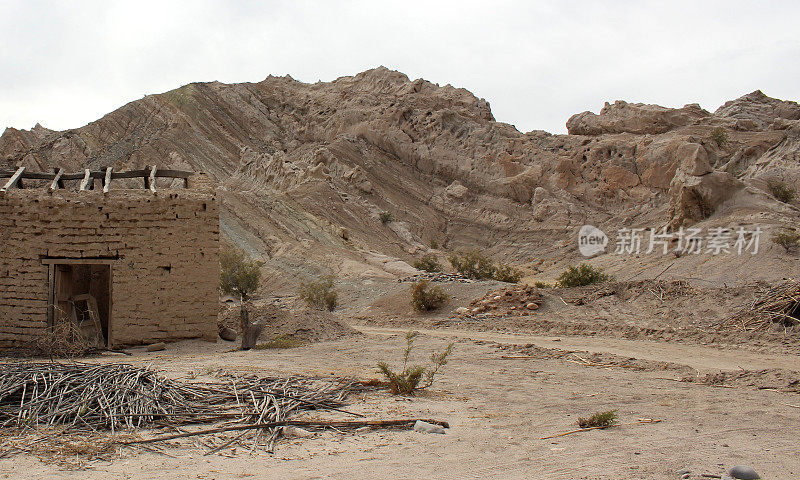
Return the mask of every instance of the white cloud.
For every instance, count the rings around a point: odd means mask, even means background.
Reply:
[[[800,85],[797,81],[800,38],[794,32],[800,5],[794,2],[559,2],[499,1],[495,2],[321,1],[226,2],[222,1],[55,2],[0,2],[0,126],[29,128],[37,122],[55,130],[80,126],[144,94],[162,92],[193,81],[258,81],[270,74],[287,74],[304,81],[329,80],[382,65],[442,84],[464,87],[491,102],[496,119],[517,125],[520,130],[542,129],[561,133],[569,115],[588,109],[597,111],[605,101],[620,99],[677,106],[696,101],[711,111],[727,100],[759,88],[778,98],[800,99]]]

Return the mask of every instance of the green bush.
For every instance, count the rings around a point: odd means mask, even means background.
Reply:
[[[334,287],[334,282],[335,278],[332,276],[326,276],[318,280],[309,282],[301,282],[299,292],[299,296],[307,302],[311,306],[321,309],[326,309],[330,311],[334,310],[337,304],[337,293]]]
[[[603,269],[587,264],[582,264],[577,267],[571,266],[558,277],[558,285],[562,287],[569,287],[584,286],[592,284],[605,282],[611,278],[601,270]]]
[[[534,283],[534,287],[539,288],[550,288],[551,286],[551,285],[545,282],[541,281],[535,281]]]
[[[577,423],[580,428],[606,428],[615,425],[618,419],[617,410],[612,410],[608,411],[595,413],[588,418],[579,417]]]
[[[787,253],[791,253],[791,250],[798,247],[800,244],[800,234],[789,230],[783,230],[772,235],[772,241],[777,244],[781,246],[785,249]]]
[[[408,363],[415,339],[419,333],[410,331],[406,335],[406,347],[404,352],[402,369],[399,373],[392,370],[386,362],[377,363],[378,372],[384,375],[388,382],[391,393],[395,395],[412,395],[415,391],[424,389],[432,385],[435,377],[441,368],[446,365],[454,344],[450,343],[441,353],[432,352],[431,357],[431,366],[427,367],[419,365],[409,365]]]
[[[783,181],[772,179],[766,183],[771,194],[778,200],[784,203],[791,203],[795,198],[797,194],[796,189],[786,185]]]
[[[385,225],[395,220],[394,219],[393,215],[389,212],[387,211],[383,211],[379,213],[379,217],[383,225],[384,224]]]
[[[494,263],[487,257],[475,250],[470,251],[459,251],[450,256],[449,261],[455,270],[466,277],[479,280],[493,278],[495,271]]]
[[[431,239],[430,244],[430,248],[435,250],[439,249],[439,244],[437,240],[435,239]]]
[[[723,127],[715,127],[711,132],[711,137],[714,142],[720,147],[724,145],[728,141],[728,137],[727,133]]]
[[[424,255],[413,263],[414,268],[428,272],[441,272],[442,268],[436,256],[436,255],[429,253]]]
[[[223,293],[231,295],[238,296],[242,301],[246,301],[257,290],[261,277],[260,267],[262,263],[249,259],[243,251],[235,249],[226,249],[221,252],[219,257],[220,265],[220,287]]]
[[[518,283],[520,279],[524,276],[524,272],[517,268],[510,265],[504,264],[498,264],[493,275],[493,279],[500,281],[510,283]]]
[[[421,280],[412,284],[410,289],[412,298],[411,303],[415,310],[420,311],[428,311],[437,309],[442,306],[448,297],[439,286],[430,286],[429,282],[425,280]]]

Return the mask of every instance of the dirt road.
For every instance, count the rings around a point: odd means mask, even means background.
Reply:
[[[355,398],[350,408],[375,418],[430,417],[448,420],[452,427],[445,436],[406,431],[326,432],[309,438],[282,442],[274,455],[237,452],[232,458],[205,455],[190,443],[166,450],[172,457],[148,453],[123,452],[117,461],[92,463],[88,471],[68,472],[30,457],[0,458],[0,478],[240,479],[245,478],[405,478],[604,479],[613,480],[676,479],[675,471],[688,466],[697,480],[701,473],[719,474],[734,464],[750,464],[766,479],[784,479],[800,477],[800,459],[797,455],[796,433],[800,417],[800,396],[766,390],[723,388],[664,380],[666,373],[583,366],[560,359],[505,359],[492,341],[551,342],[562,347],[612,348],[600,339],[553,339],[468,332],[424,331],[412,360],[424,363],[430,351],[455,340],[455,351],[441,378],[427,394],[410,399],[395,398],[381,392]],[[397,331],[366,328],[366,335],[287,350],[230,352],[230,344],[186,342],[169,346],[165,352],[149,353],[137,349],[132,357],[105,357],[96,361],[120,361],[162,368],[171,376],[191,376],[200,379],[210,370],[221,368],[266,375],[291,373],[375,377],[375,364],[384,359],[398,364],[405,338]],[[612,429],[589,431],[552,439],[540,438],[575,428],[576,417],[616,408],[623,425]],[[690,354],[711,359],[703,368],[731,361],[739,353],[700,348]],[[637,342],[619,349],[656,355],[652,344]],[[661,423],[630,426],[642,418],[659,419]],[[684,351],[661,346],[674,357]],[[770,360],[754,356],[749,363]]]
[[[605,337],[563,336],[557,337],[520,334],[510,334],[454,329],[439,330],[423,329],[414,329],[422,333],[434,337],[443,338],[456,337],[466,339],[516,345],[531,344],[545,348],[602,353],[653,361],[675,363],[689,366],[701,373],[720,371],[755,370],[778,368],[800,372],[800,356],[779,354],[769,355],[743,350],[718,349],[712,346],[692,345],[642,340],[629,340]],[[360,331],[375,335],[391,335],[402,334],[407,330],[390,328],[357,326]]]

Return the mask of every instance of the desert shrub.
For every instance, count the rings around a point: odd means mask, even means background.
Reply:
[[[534,283],[534,287],[539,288],[550,288],[551,286],[551,285],[545,282],[541,281],[535,281]]]
[[[788,230],[784,230],[777,232],[772,235],[772,241],[777,244],[781,246],[785,249],[787,253],[791,253],[791,250],[800,246],[800,233],[795,232]]]
[[[522,270],[507,264],[498,264],[494,271],[493,278],[496,280],[509,283],[518,283],[524,274]]]
[[[395,395],[411,395],[416,391],[425,389],[432,385],[436,376],[442,367],[447,364],[448,358],[452,352],[453,346],[452,342],[441,352],[431,354],[431,365],[428,367],[420,365],[408,365],[409,358],[414,347],[414,342],[419,332],[408,331],[406,335],[406,347],[404,351],[402,368],[401,372],[394,372],[385,361],[377,364],[378,372],[384,375],[388,383],[391,393]]]
[[[476,279],[488,279],[492,278],[495,272],[495,268],[492,260],[474,249],[469,251],[459,251],[450,256],[449,261],[455,270],[459,273],[469,278]]]
[[[337,293],[334,287],[334,282],[335,278],[332,276],[326,276],[317,280],[306,282],[301,282],[299,292],[299,296],[311,306],[321,309],[326,309],[330,311],[334,310],[337,304]]]
[[[413,283],[410,289],[412,298],[411,303],[415,310],[420,311],[428,311],[437,309],[442,306],[448,297],[439,286],[430,286],[429,282],[424,280]]]
[[[424,255],[419,259],[414,262],[413,266],[418,269],[428,272],[440,272],[442,269],[440,264],[437,258],[434,254],[429,253]]]
[[[220,287],[223,293],[231,295],[238,296],[242,301],[246,301],[257,290],[261,277],[260,267],[262,263],[249,259],[243,251],[235,249],[227,249],[220,252]]]
[[[588,418],[579,417],[577,423],[580,428],[604,428],[612,426],[616,424],[618,419],[616,410],[612,410],[608,411],[595,413]]]
[[[784,203],[791,203],[795,198],[797,194],[796,189],[792,188],[781,181],[776,179],[772,179],[767,182],[767,186],[771,194],[778,200]]]
[[[584,286],[597,283],[601,283],[607,281],[610,277],[604,273],[602,269],[588,264],[582,264],[577,267],[571,266],[558,277],[558,285],[562,287],[569,287]]]
[[[387,211],[383,211],[379,213],[379,217],[382,223],[382,224],[386,225],[394,220],[392,213],[391,213]]]
[[[437,240],[435,239],[431,239],[430,244],[430,248],[435,250],[438,249],[439,249],[439,244]]]
[[[715,127],[711,132],[711,138],[718,146],[722,146],[728,141],[728,137],[727,133],[723,127]]]
[[[254,347],[256,350],[273,349],[286,349],[299,347],[305,345],[302,341],[286,335],[278,335],[266,342],[259,344]]]

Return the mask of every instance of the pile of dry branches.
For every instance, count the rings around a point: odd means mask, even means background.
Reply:
[[[68,431],[92,432],[128,430],[139,427],[165,427],[177,429],[182,426],[225,422],[229,425],[251,425],[280,424],[298,412],[305,410],[328,410],[343,412],[344,399],[355,383],[337,379],[327,380],[306,377],[266,378],[221,374],[215,383],[187,383],[166,379],[148,369],[122,364],[97,365],[81,363],[14,363],[0,364],[0,426],[21,428],[62,425]],[[279,434],[281,425],[275,425],[270,428],[243,429],[236,441],[250,440],[253,448],[263,444],[271,450]]]
[[[800,282],[790,280],[777,285],[765,287],[759,290],[750,303],[722,321],[721,327],[738,328],[744,331],[756,331],[768,329],[776,324],[789,327],[800,324],[798,317],[800,313]]]
[[[73,459],[85,452],[88,457],[104,458],[115,454],[119,445],[166,453],[152,445],[188,438],[207,455],[241,447],[251,452],[264,447],[271,452],[281,434],[302,429],[410,428],[417,419],[345,421],[331,417],[321,418],[324,413],[363,416],[343,409],[347,395],[353,390],[367,388],[354,381],[336,378],[239,376],[218,371],[211,383],[192,383],[167,379],[148,369],[125,364],[49,363],[21,363],[0,363],[0,456],[21,452],[46,457],[60,455],[61,461],[69,456]],[[298,418],[296,414],[317,410],[317,415]],[[424,420],[447,427],[447,422]]]

